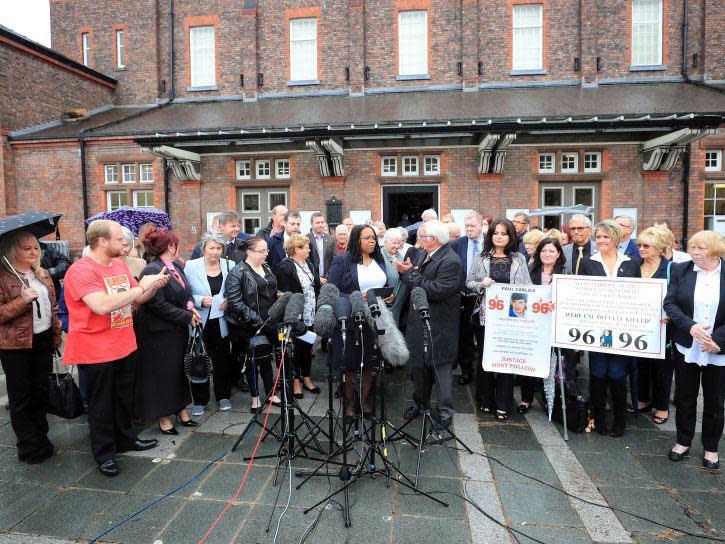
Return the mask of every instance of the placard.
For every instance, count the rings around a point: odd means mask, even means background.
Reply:
[[[484,346],[482,363],[484,370],[502,373],[509,373],[542,378],[548,377],[550,371],[551,335],[551,290],[550,286],[495,284],[486,289],[486,320]]]
[[[662,305],[668,287],[665,279],[613,278],[582,276],[554,275],[552,297],[555,305],[551,341],[553,346],[590,351],[648,358],[665,358],[665,326],[661,321],[665,314]]]

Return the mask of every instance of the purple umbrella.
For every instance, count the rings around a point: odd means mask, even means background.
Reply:
[[[139,207],[123,206],[112,211],[101,212],[87,219],[85,223],[89,224],[95,220],[103,219],[115,221],[131,230],[134,236],[138,236],[140,227],[144,224],[150,222],[159,227],[171,229],[172,225],[168,215],[165,211],[150,207]]]

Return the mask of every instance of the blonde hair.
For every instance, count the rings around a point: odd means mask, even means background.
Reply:
[[[551,228],[553,229],[546,230],[546,236],[550,238],[554,238],[558,240],[560,244],[564,245],[564,234],[560,230]]]
[[[530,244],[535,246],[539,244],[541,241],[549,236],[548,234],[538,229],[534,229],[526,233],[523,238],[523,242],[526,244]]]
[[[658,231],[661,235],[663,240],[666,244],[666,248],[673,248],[676,240],[673,232],[667,227],[651,227]],[[650,229],[645,229],[648,230]]]
[[[594,228],[594,237],[596,238],[597,232],[601,230],[607,234],[612,240],[615,245],[619,244],[623,236],[623,229],[612,220],[604,220],[597,224]]]
[[[300,234],[292,234],[284,244],[284,249],[287,255],[291,257],[294,253],[297,248],[301,249],[305,247],[305,245],[309,246],[309,239],[307,236]]]
[[[637,244],[644,243],[656,248],[662,254],[664,254],[667,248],[673,244],[668,243],[668,238],[664,230],[653,228],[655,227],[650,227],[640,232],[636,239]],[[674,243],[674,237],[669,229],[666,230],[670,235],[672,239],[672,243]]]
[[[86,233],[86,240],[91,249],[95,248],[100,238],[110,239],[111,235],[111,227],[116,222],[109,220],[95,220],[89,224]]]
[[[698,232],[691,237],[688,242],[688,252],[692,246],[699,245],[706,248],[709,252],[711,258],[720,258],[725,256],[725,242],[720,234],[714,231],[708,230],[704,230]]]
[[[41,257],[40,244],[36,237],[31,232],[23,230],[17,230],[9,233],[0,239],[0,255],[5,258],[0,259],[4,268],[13,274],[16,261],[17,251],[21,243],[27,240],[32,239],[38,246],[39,251],[36,260],[31,266],[37,277],[46,277],[46,273],[41,266]]]

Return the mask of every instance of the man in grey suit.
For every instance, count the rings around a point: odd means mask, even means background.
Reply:
[[[335,237],[329,235],[327,224],[324,216],[321,212],[317,212],[311,215],[311,229],[307,236],[310,241],[310,259],[319,272],[321,285],[327,283],[327,277],[333,258],[337,254]]]
[[[566,259],[565,270],[565,274],[578,274],[580,265],[582,260],[590,256],[598,251],[595,243],[591,240],[592,224],[590,219],[586,215],[580,214],[575,214],[569,222],[570,236],[573,242],[563,247],[563,252]]]

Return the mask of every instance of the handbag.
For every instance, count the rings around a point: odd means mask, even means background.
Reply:
[[[213,370],[212,361],[206,350],[202,337],[201,327],[195,327],[192,334],[189,339],[187,345],[186,353],[184,357],[184,371],[186,376],[190,383],[196,384],[208,383]]]
[[[74,419],[86,412],[79,389],[74,380],[70,372],[61,372],[61,357],[57,349],[53,355],[53,372],[49,375],[48,390],[48,412],[64,419]]]

